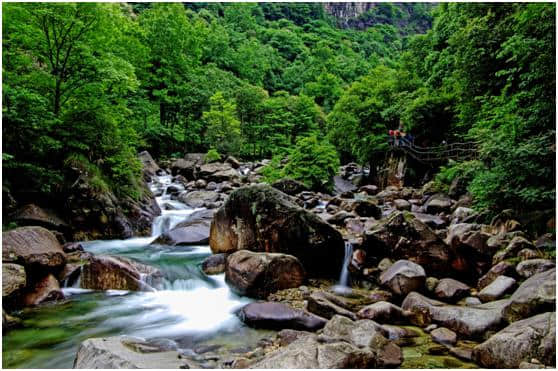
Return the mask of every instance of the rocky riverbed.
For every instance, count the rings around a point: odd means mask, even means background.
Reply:
[[[70,224],[31,204],[14,214],[21,220],[24,214],[25,226],[3,232],[3,367],[150,368],[426,368],[519,367],[542,368],[555,366],[555,285],[554,236],[530,236],[509,210],[490,220],[473,210],[468,194],[454,189],[449,195],[435,191],[431,182],[420,189],[397,187],[380,188],[365,183],[364,171],[355,164],[341,166],[332,195],[308,190],[303,184],[286,179],[271,185],[261,183],[260,171],[267,162],[243,163],[233,158],[206,165],[201,154],[190,154],[173,162],[158,165],[146,152],[140,154],[150,194],[146,201],[154,215],[141,214],[142,221],[151,220],[151,235],[118,240],[61,243],[60,227]]]

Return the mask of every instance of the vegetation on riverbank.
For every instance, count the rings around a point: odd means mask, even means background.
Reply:
[[[438,181],[448,184],[463,174],[478,207],[495,211],[507,208],[525,211],[547,208],[555,203],[555,95],[555,4],[499,4],[381,5],[360,16],[360,23],[371,26],[360,30],[339,28],[338,21],[326,13],[323,4],[192,4],[166,3],[129,5],[85,3],[49,4],[3,3],[3,166],[4,174],[3,191],[18,199],[36,199],[66,192],[80,175],[88,178],[93,189],[139,198],[141,174],[136,152],[147,148],[157,159],[214,149],[222,156],[231,154],[248,159],[291,157],[283,172],[314,186],[327,184],[339,159],[328,148],[333,143],[342,161],[354,160],[380,167],[387,144],[387,130],[397,128],[400,121],[422,146],[465,141],[478,141],[478,161],[446,165]],[[316,171],[308,168],[301,149],[315,135],[328,155]]]

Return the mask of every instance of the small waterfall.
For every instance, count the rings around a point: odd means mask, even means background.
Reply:
[[[339,286],[344,287],[348,287],[349,271],[348,267],[352,258],[353,249],[353,245],[350,242],[346,241],[345,244],[345,252],[343,264],[339,281]]]

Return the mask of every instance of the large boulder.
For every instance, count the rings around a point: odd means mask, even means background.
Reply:
[[[233,253],[227,257],[225,268],[225,279],[231,289],[239,294],[259,298],[266,298],[269,294],[279,290],[298,287],[304,283],[305,277],[305,272],[303,267],[296,257],[291,255],[275,253],[256,253],[245,250]]]
[[[152,242],[153,244],[176,245],[190,245],[207,244],[209,240],[209,233],[211,221],[215,210],[209,209],[197,211],[188,216],[186,220],[178,224],[169,231],[165,232],[154,241]]]
[[[198,177],[203,179],[209,182],[212,181],[217,183],[227,181],[232,181],[239,178],[239,172],[232,167],[229,163],[219,163],[215,162],[217,163],[212,163],[201,165],[198,173]]]
[[[275,329],[291,329],[298,330],[315,331],[322,328],[326,324],[327,320],[313,314],[300,309],[295,309],[284,303],[272,302],[260,302],[249,304],[240,309],[237,314],[241,320],[249,326],[256,328]]]
[[[452,305],[448,305],[442,302],[427,298],[416,292],[411,292],[405,299],[402,304],[402,309],[413,312],[414,316],[408,317],[417,325],[422,326],[434,323],[447,328],[459,334],[467,337],[478,338],[483,336],[487,331],[498,329],[503,322],[502,309],[506,303],[505,301],[493,302],[472,307],[464,307]]]
[[[394,212],[390,217],[379,223],[370,231],[366,232],[363,247],[367,251],[367,255],[380,257],[389,257],[393,259],[406,259],[427,268],[429,275],[438,276],[453,273],[454,269],[452,267],[453,254],[449,247],[442,241],[434,231],[412,214],[407,212]]]
[[[380,275],[380,284],[390,289],[395,294],[399,296],[404,296],[413,291],[420,291],[424,286],[426,278],[424,269],[419,265],[407,260],[400,260],[396,262]]]
[[[82,266],[81,281],[81,287],[87,289],[104,290],[115,289],[120,290],[143,291],[153,291],[152,286],[156,286],[162,277],[161,272],[155,268],[121,257],[109,256],[93,256],[89,262]]]
[[[534,275],[522,283],[516,291],[511,296],[508,304],[504,309],[503,315],[509,323],[543,312],[555,310],[556,278],[556,269],[554,268],[547,271],[540,273]]]
[[[209,240],[209,233],[210,223],[206,223],[202,221],[196,221],[194,222],[190,222],[182,223],[171,230],[166,232],[155,240],[152,244],[173,245],[195,245],[206,244]]]
[[[522,361],[530,362],[532,359],[536,359],[545,365],[550,366],[556,366],[556,325],[555,312],[548,312],[515,322],[497,333],[481,344],[475,347],[473,353],[476,360],[481,366],[491,368],[519,368]]]
[[[7,297],[18,294],[17,293],[26,286],[26,275],[25,270],[23,266],[17,264],[7,263],[2,263],[2,296],[5,301]]]
[[[10,220],[14,221],[20,226],[32,226],[34,225],[43,227],[52,230],[63,232],[63,233],[69,231],[69,225],[51,210],[44,209],[34,204],[27,204],[16,211],[10,216]]]
[[[90,177],[80,174],[68,195],[64,206],[72,228],[72,240],[77,241],[84,240],[129,238],[133,236],[150,236],[153,219],[162,213],[151,191],[145,182],[140,184],[139,200],[128,195],[120,197],[109,191],[100,192]]]
[[[344,243],[340,233],[313,213],[307,211],[294,204],[288,196],[266,185],[256,185],[238,189],[230,194],[228,199],[215,215],[211,225],[210,236],[210,242],[211,250],[215,253],[230,253],[242,249],[261,252],[272,252],[288,254],[297,257],[311,276],[329,276],[338,277],[343,262],[344,252]]]
[[[37,281],[25,294],[23,298],[23,304],[26,306],[32,306],[41,304],[48,301],[52,301],[65,298],[60,288],[58,280],[51,274],[48,275]]]
[[[171,169],[172,175],[180,175],[184,176],[188,180],[192,180],[197,178],[199,168],[203,163],[205,154],[201,153],[189,153],[184,156],[184,158],[174,161],[171,165]]]
[[[216,201],[219,199],[219,193],[212,191],[207,191],[197,190],[199,191],[185,192],[181,193],[178,197],[179,201],[180,201],[193,208],[199,208]]]
[[[158,351],[141,352],[135,347],[124,340],[126,338],[116,337],[110,337],[108,338],[91,338],[84,341],[79,346],[73,367],[79,369],[131,369],[140,368],[163,369],[177,369],[183,367],[185,362],[177,351]]]
[[[54,235],[46,229],[41,227],[34,226],[30,227],[22,227],[2,233],[2,256],[3,262],[7,262],[16,263],[28,267],[28,271],[37,272],[55,272],[61,269],[66,262],[66,256],[60,244]]]
[[[480,224],[468,223],[457,223],[449,226],[445,241],[455,252],[457,257],[456,262],[453,266],[463,272],[469,272],[468,278],[478,278],[490,268],[493,254],[496,251],[488,245],[487,242],[491,235],[485,232]]]
[[[402,353],[399,347],[384,337],[380,326],[372,321],[368,320],[363,320],[355,322],[341,316],[335,316],[324,327],[322,335],[318,336],[311,334],[299,337],[288,345],[277,350],[267,355],[260,361],[252,365],[251,368],[336,368],[373,368],[396,367],[402,363]]]

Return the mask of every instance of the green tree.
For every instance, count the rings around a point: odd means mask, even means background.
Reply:
[[[236,154],[240,151],[241,139],[240,122],[236,116],[236,105],[232,102],[225,99],[222,92],[219,91],[210,98],[210,110],[203,113],[203,119],[207,125],[207,140],[210,146],[216,149],[219,153],[230,154]]]
[[[264,171],[264,176],[268,182],[272,182],[280,178],[290,178],[301,182],[311,189],[322,191],[331,191],[333,176],[337,173],[339,166],[339,157],[334,146],[325,140],[319,141],[315,135],[305,137],[298,138],[296,145],[288,152],[288,160],[282,169],[277,157]]]

